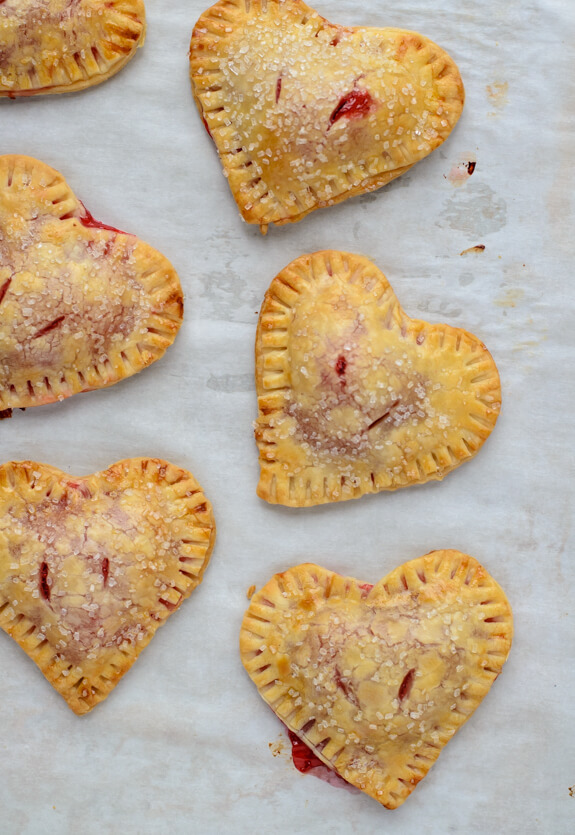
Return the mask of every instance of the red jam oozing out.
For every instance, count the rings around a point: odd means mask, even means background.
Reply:
[[[10,286],[12,279],[12,277],[11,277],[7,279],[0,285],[0,303],[2,302]]]
[[[207,132],[211,139],[213,139],[213,137],[207,123],[206,119],[202,116],[202,121]]]
[[[94,228],[108,230],[120,234],[129,234],[119,229],[96,220],[83,204],[81,204],[84,212],[84,214],[78,218],[84,227],[89,228]]]
[[[295,735],[292,731],[288,729],[288,734],[292,747],[292,757],[295,767],[302,773],[306,773],[314,768],[320,767],[327,768],[327,766],[312,752],[308,746]]]
[[[335,369],[338,375],[340,376],[344,375],[347,367],[347,362],[346,358],[341,354],[336,361]]]
[[[89,488],[84,483],[80,482],[72,481],[68,481],[68,487],[73,490],[77,491],[85,498],[90,498],[91,496]]]
[[[410,669],[402,681],[399,690],[398,695],[398,699],[401,703],[406,697],[408,697],[411,691],[415,675],[415,669]]]
[[[66,318],[66,315],[61,315],[43,327],[32,336],[31,339],[35,339],[43,336],[60,326]]]
[[[40,591],[41,595],[45,600],[50,601],[50,586],[48,583],[48,579],[49,571],[48,566],[46,562],[42,562],[40,568]]]
[[[348,782],[336,771],[330,768],[317,757],[304,742],[295,735],[291,730],[287,729],[290,740],[292,744],[292,757],[295,767],[302,773],[310,773],[314,776],[331,785],[345,790],[352,793],[356,793],[358,789]]]
[[[358,584],[360,589],[362,589],[363,594],[362,595],[363,597],[367,596],[372,589],[373,588],[373,584],[365,583],[361,584]]]
[[[329,120],[330,126],[343,117],[352,118],[360,118],[368,114],[373,108],[375,103],[371,95],[367,90],[355,88],[342,98],[332,113]]]

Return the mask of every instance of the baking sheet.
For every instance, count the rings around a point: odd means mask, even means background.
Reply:
[[[573,428],[573,156],[575,6],[568,0],[443,0],[439,7],[425,0],[383,5],[375,0],[317,0],[316,9],[337,24],[395,26],[421,31],[445,47],[458,62],[467,89],[466,109],[452,136],[439,150],[390,186],[262,235],[240,221],[217,158],[192,102],[186,57],[191,30],[207,0],[147,0],[149,30],[146,45],[120,74],[104,85],[75,95],[0,102],[0,151],[34,155],[60,170],[96,218],[134,232],[169,256],[179,272],[186,295],[186,321],[172,349],[150,369],[113,388],[16,414],[0,424],[0,459],[32,458],[82,476],[129,456],[161,456],[193,471],[214,505],[218,527],[217,545],[203,584],[166,625],[106,702],[79,720],[9,637],[0,633],[0,830],[11,835],[63,833],[376,833],[572,833],[575,829],[574,689]],[[294,771],[281,727],[241,668],[236,648],[249,585],[262,585],[275,572],[307,559],[372,583],[405,560],[444,546],[474,554],[504,587],[514,608],[516,636],[508,664],[480,709],[454,738],[422,784],[401,809],[390,813],[366,796],[350,794]],[[504,391],[504,409],[495,431],[478,456],[439,483],[303,512],[267,506],[254,496],[259,471],[251,424],[257,413],[253,381],[253,345],[259,304],[274,274],[302,252],[334,247],[370,256],[385,271],[408,314],[464,327],[482,338],[498,362]],[[473,176],[459,180],[462,162],[476,160]],[[479,243],[485,251],[459,255]]]

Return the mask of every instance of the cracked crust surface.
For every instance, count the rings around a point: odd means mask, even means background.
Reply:
[[[279,717],[328,767],[391,810],[402,804],[433,765],[445,745],[480,704],[500,672],[510,650],[513,629],[511,609],[502,589],[476,560],[458,551],[442,550],[403,564],[373,586],[311,564],[300,565],[276,576],[252,597],[242,625],[240,640],[241,660],[261,695]]]
[[[106,698],[165,621],[201,582],[214,545],[215,527],[211,506],[191,474],[163,460],[142,458],[122,460],[103,472],[76,479],[54,468],[34,462],[11,462],[0,467],[0,625],[22,648],[77,715],[85,714]]]
[[[16,97],[76,91],[101,83],[119,71],[143,44],[145,36],[145,10],[143,0],[3,0],[0,4],[0,96]]]
[[[183,318],[183,295],[177,273],[165,257],[138,238],[95,221],[58,172],[36,159],[8,154],[0,157],[0,410],[41,405],[63,399],[77,393],[111,385],[139,371],[161,357],[174,340]]]
[[[255,431],[261,467],[258,495],[269,502],[298,507],[357,498],[365,494],[442,479],[450,471],[476,454],[493,429],[501,407],[500,379],[494,362],[484,345],[471,333],[445,325],[435,325],[407,317],[383,273],[366,257],[330,250],[302,256],[290,264],[273,280],[261,308],[256,339],[256,383],[259,412]]]
[[[193,31],[190,50],[191,80],[198,109],[217,148],[234,197],[244,219],[265,229],[269,223],[281,224],[300,220],[310,211],[383,186],[430,153],[446,139],[461,115],[464,99],[463,83],[455,63],[443,49],[417,33],[397,29],[351,28],[332,24],[300,0],[221,0],[201,15]]]

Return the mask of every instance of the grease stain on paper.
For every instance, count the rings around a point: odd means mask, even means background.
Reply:
[[[496,81],[491,84],[486,86],[486,91],[490,104],[499,111],[503,110],[508,102],[508,94],[509,86],[507,82],[500,81]],[[489,113],[490,116],[495,116],[499,114],[497,111]]]
[[[575,110],[575,85],[566,83],[564,93],[561,97],[562,108],[553,121],[553,149],[549,158],[553,161],[554,178],[547,194],[546,204],[550,222],[548,226],[555,245],[571,259],[573,255],[573,220],[575,212],[575,199],[571,177],[565,175],[572,170],[573,144],[572,134],[573,114]],[[573,78],[575,71],[575,61],[572,57],[563,74],[563,78]]]
[[[457,319],[463,312],[461,308],[454,306],[448,301],[444,300],[438,303],[436,298],[429,296],[423,298],[417,307],[418,312],[424,313],[428,317],[446,317],[449,319]]]
[[[247,392],[252,390],[254,386],[253,378],[253,374],[227,374],[219,375],[211,374],[207,382],[208,388],[217,391],[228,393]]]
[[[522,288],[514,287],[507,288],[502,296],[494,300],[494,304],[499,307],[506,308],[513,308],[524,298],[525,292]]]
[[[258,292],[230,260],[220,269],[205,273],[200,297],[206,300],[210,316],[217,320],[238,322],[251,321],[250,315],[246,311],[252,311],[257,308],[261,300]]]
[[[447,200],[436,224],[441,228],[448,226],[452,229],[464,232],[470,237],[482,237],[500,230],[507,224],[507,205],[505,200],[497,195],[490,186],[484,183],[470,183],[466,189],[456,193]]]

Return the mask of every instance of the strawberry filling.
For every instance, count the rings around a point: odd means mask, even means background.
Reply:
[[[48,582],[49,570],[48,566],[46,562],[42,562],[40,568],[39,582],[40,586],[40,594],[45,600],[50,601],[51,592],[49,583]]]
[[[351,793],[355,793],[359,791],[356,787],[349,783],[337,772],[329,767],[319,759],[301,739],[289,729],[287,729],[288,734],[292,747],[292,759],[295,766],[301,773],[309,773],[330,785],[345,789]]]
[[[91,498],[91,494],[89,489],[86,485],[81,482],[71,481],[67,482],[69,488],[73,490],[77,490],[84,498]]]
[[[335,122],[344,117],[351,119],[362,118],[374,109],[375,103],[371,95],[368,91],[354,87],[347,95],[342,98],[332,113],[329,120],[330,128]]]
[[[295,733],[288,729],[288,734],[292,747],[292,757],[295,767],[302,773],[306,773],[315,768],[322,768],[327,769],[327,767],[311,750],[304,742],[297,737]]]
[[[130,234],[121,230],[97,220],[96,220],[83,204],[81,204],[84,214],[78,218],[84,227],[102,229],[114,232],[118,234]]]
[[[202,121],[207,132],[211,139],[213,139],[213,137],[207,123],[206,119],[202,116]]]
[[[0,284],[0,303],[2,302],[10,286],[12,279],[11,277],[5,280],[1,286]]]
[[[337,360],[335,368],[336,372],[339,376],[344,376],[347,365],[347,359],[342,355],[340,355]]]

